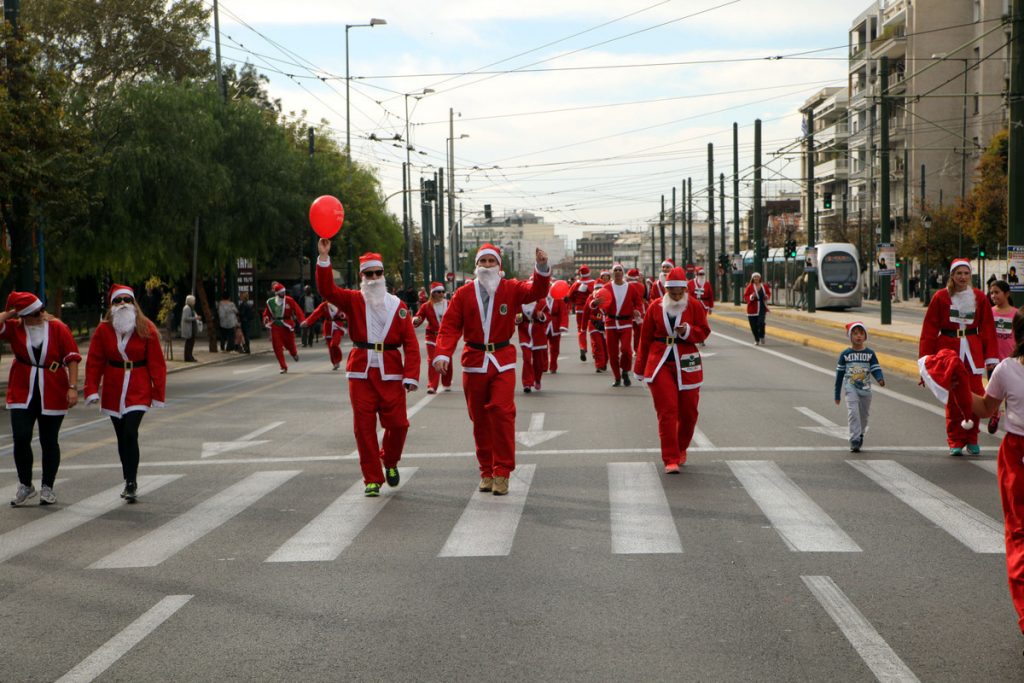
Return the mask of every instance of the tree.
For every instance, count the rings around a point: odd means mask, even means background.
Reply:
[[[975,183],[970,193],[958,208],[958,218],[962,224],[965,236],[969,236],[976,245],[992,247],[1006,242],[1007,233],[1008,151],[1008,132],[1004,130],[994,135],[981,157],[975,171]]]

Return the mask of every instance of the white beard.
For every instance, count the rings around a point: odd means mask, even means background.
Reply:
[[[112,314],[112,323],[116,332],[120,335],[127,335],[136,329],[136,312],[133,306],[129,304],[124,304],[114,308]]]
[[[387,294],[386,283],[382,277],[372,280],[363,279],[360,284],[360,288],[367,306],[374,309],[381,309],[384,305]]]
[[[696,276],[696,282],[697,286],[703,287],[706,281],[706,278],[702,276],[698,276],[697,278]]]
[[[685,310],[687,303],[687,299],[685,296],[678,301],[673,300],[670,296],[666,295],[662,300],[662,304],[664,309],[669,315],[677,318]]]
[[[476,278],[487,292],[489,296],[493,296],[501,280],[501,275],[499,267],[488,267],[478,266],[475,271]]]
[[[660,273],[659,276],[659,281],[663,284],[665,283],[667,279],[668,273]]]

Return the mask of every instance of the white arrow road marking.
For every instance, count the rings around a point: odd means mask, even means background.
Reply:
[[[270,442],[267,440],[254,440],[254,438],[283,424],[283,421],[277,421],[264,426],[231,442],[204,442],[201,457],[206,458],[247,447],[264,444]]]
[[[245,374],[270,367],[273,365],[271,364],[262,364],[251,367],[237,370],[233,370],[233,374]]]
[[[531,413],[530,425],[528,431],[522,432],[516,432],[516,440],[520,443],[529,448],[536,446],[544,442],[566,433],[566,430],[561,430],[543,431],[543,425],[545,417],[545,412]]]
[[[820,425],[817,427],[801,427],[801,429],[838,438],[844,440],[849,440],[849,431],[847,427],[838,425],[830,420],[810,409],[805,407],[795,407],[796,410]]]

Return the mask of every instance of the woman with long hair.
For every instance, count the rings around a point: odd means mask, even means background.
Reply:
[[[919,347],[919,357],[932,355],[943,349],[955,350],[968,372],[971,392],[983,394],[982,373],[994,367],[998,359],[996,337],[991,305],[984,292],[971,286],[972,269],[968,259],[955,259],[951,264],[947,286],[937,291],[930,302],[923,321]],[[946,409],[946,431],[950,455],[962,456],[965,449],[969,455],[979,455],[978,424],[969,413],[970,409],[951,402]],[[964,424],[971,424],[971,428],[965,428]]]
[[[744,291],[743,300],[745,302],[749,325],[755,340],[755,345],[764,345],[765,333],[765,320],[768,309],[767,303],[771,295],[770,286],[762,282],[761,273],[754,272]]]
[[[1009,284],[1004,280],[993,280],[989,286],[989,297],[993,305],[992,310],[996,330],[997,350],[997,356],[1000,361],[1011,356],[1015,345],[1012,329],[1012,322],[1018,309],[1013,304]],[[991,435],[997,431],[1000,418],[998,409],[989,419],[987,429]]]
[[[130,503],[135,502],[137,494],[137,473],[140,457],[138,441],[139,428],[146,411],[151,407],[164,406],[166,379],[166,366],[157,328],[140,310],[131,287],[114,284],[108,294],[108,312],[92,336],[87,357],[85,391],[87,405],[99,401],[103,413],[110,416],[115,431],[125,484],[121,497]]]
[[[65,415],[78,401],[78,371],[81,355],[70,331],[64,323],[50,316],[37,296],[27,292],[12,292],[8,297],[5,310],[0,315],[0,338],[9,344],[14,357],[10,370],[6,399],[6,408],[10,415],[13,439],[13,453],[19,484],[11,505],[18,507],[37,494],[32,482],[33,459],[32,442],[34,426],[38,423],[42,463],[41,487],[39,493],[41,506],[58,502],[53,489],[60,462],[59,431]]]

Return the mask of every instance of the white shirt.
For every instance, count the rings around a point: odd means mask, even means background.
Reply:
[[[1016,358],[1008,358],[1001,361],[995,368],[986,388],[986,395],[997,399],[1006,401],[1006,412],[1004,424],[1007,431],[1024,437],[1024,365]]]
[[[371,306],[367,301],[366,305],[367,323],[367,337],[369,341],[374,342],[383,341],[386,326],[388,322],[386,304],[379,307]],[[368,350],[368,358],[369,362],[368,367],[374,367],[379,368],[382,374],[384,366],[382,353],[372,350]]]

